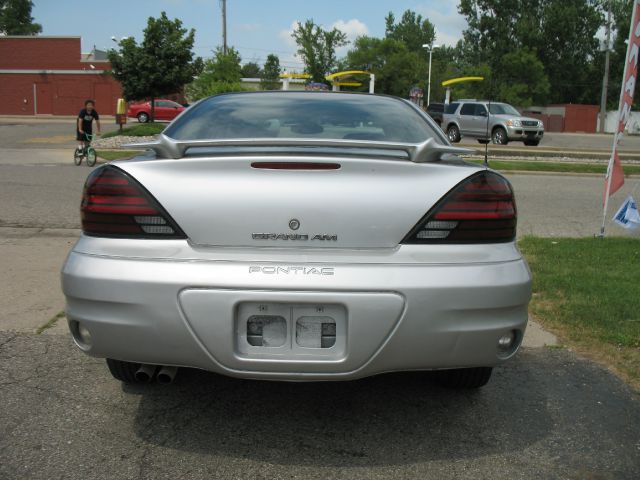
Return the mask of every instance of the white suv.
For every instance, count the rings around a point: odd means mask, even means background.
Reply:
[[[512,106],[508,104],[483,101],[460,101],[446,105],[442,125],[449,139],[453,143],[459,142],[463,136],[476,137],[480,143],[487,143],[490,139],[493,143],[505,145],[510,141],[520,141],[529,146],[537,146],[544,135],[544,126],[542,122],[534,118],[524,117]]]

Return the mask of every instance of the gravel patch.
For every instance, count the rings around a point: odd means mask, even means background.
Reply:
[[[100,138],[92,142],[93,147],[98,149],[102,148],[115,149],[120,148],[123,144],[134,143],[138,143],[147,142],[155,140],[157,136],[113,136],[115,137],[104,138]]]

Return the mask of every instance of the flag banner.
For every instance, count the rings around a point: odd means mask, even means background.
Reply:
[[[637,205],[632,196],[629,196],[623,203],[614,216],[614,222],[627,229],[635,230],[640,228],[640,213],[638,210]]]
[[[638,69],[638,65],[640,54],[640,0],[634,0],[633,5],[632,20],[631,25],[622,85],[618,113],[618,119],[616,131],[614,135],[613,147],[605,179],[605,187],[604,191],[605,201],[605,216],[606,214],[606,205],[608,197],[612,195],[624,185],[624,175],[618,154],[618,145],[623,135],[630,116],[636,84]]]

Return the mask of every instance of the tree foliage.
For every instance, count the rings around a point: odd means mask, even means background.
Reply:
[[[36,35],[42,32],[42,27],[39,23],[34,23],[31,15],[33,4],[32,0],[0,0],[0,34],[5,35]]]
[[[223,48],[219,47],[214,52],[214,57],[205,61],[202,72],[187,88],[187,92],[191,100],[197,100],[212,95],[229,92],[246,90],[241,84],[242,73],[241,58],[237,50],[232,47],[228,48],[225,55]]]
[[[279,59],[275,54],[269,54],[262,70],[260,86],[262,90],[280,90],[280,85],[279,78],[281,71]]]
[[[381,39],[367,36],[363,36],[356,39],[354,46],[347,54],[346,65],[350,68],[365,69],[375,74],[376,93],[383,93],[400,96],[407,97],[411,88],[418,83],[422,83],[426,78],[424,72],[426,71],[425,62],[421,55],[415,52],[410,52],[407,47],[402,41],[390,38]]]
[[[292,35],[298,47],[297,53],[305,64],[305,72],[311,75],[313,82],[325,82],[325,76],[333,71],[337,64],[336,49],[345,45],[348,43],[346,34],[335,27],[329,31],[314,23],[313,19],[310,19],[298,24]]]
[[[121,83],[125,100],[154,99],[172,93],[178,92],[202,70],[202,58],[194,58],[192,51],[195,31],[183,28],[180,19],[170,20],[163,11],[160,18],[149,17],[142,42],[139,46],[132,36],[119,42],[119,50],[109,50],[108,56],[112,66],[112,76]],[[152,118],[155,113],[152,108]]]
[[[242,78],[259,78],[261,75],[261,70],[259,65],[255,62],[248,62],[241,67],[241,72]]]
[[[406,10],[403,14],[401,19],[397,24],[391,11],[385,19],[385,36],[390,39],[397,40],[405,44],[408,50],[415,52],[423,51],[422,45],[427,44],[433,44],[435,37],[435,27],[429,20],[410,10]]]
[[[601,75],[595,71],[594,58],[598,57],[598,42],[595,35],[603,22],[600,0],[460,0],[459,11],[466,19],[469,27],[463,32],[465,54],[472,65],[487,64],[495,74],[493,80],[493,88],[501,99],[506,93],[519,101],[515,104],[524,105],[530,101],[546,103],[566,103],[597,102]],[[517,85],[523,81],[530,82],[511,67],[517,64],[534,74],[542,82],[539,88],[527,91],[526,85]],[[538,59],[542,66],[543,76],[539,76],[540,64],[525,65],[524,59]],[[554,88],[545,88],[546,83]]]
[[[608,106],[612,109],[617,109],[619,105],[619,97],[624,68],[626,63],[627,43],[630,29],[633,0],[612,0],[613,25],[612,44],[612,50],[610,60],[610,78],[608,92]],[[640,108],[640,95],[635,95],[634,109]]]

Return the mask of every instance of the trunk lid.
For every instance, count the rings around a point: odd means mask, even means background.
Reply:
[[[176,160],[146,159],[113,163],[137,179],[161,204],[187,235],[192,243],[200,245],[246,247],[317,248],[388,248],[397,246],[423,216],[453,187],[479,169],[468,164],[439,162],[421,164],[406,161],[327,156],[274,156],[206,157],[189,156]],[[252,167],[252,162],[307,162],[339,164],[340,168],[328,170],[265,169]]]

